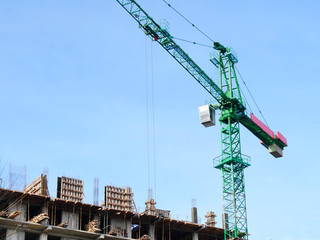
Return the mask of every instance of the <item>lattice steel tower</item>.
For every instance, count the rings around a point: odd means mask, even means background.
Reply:
[[[244,184],[244,169],[250,165],[250,158],[241,154],[240,133],[240,120],[238,114],[243,111],[237,104],[233,104],[231,101],[224,106],[220,106],[221,114],[220,120],[221,128],[221,133],[222,155],[214,159],[215,168],[222,170],[223,178],[223,193],[224,215],[224,223],[225,235],[227,239],[239,238],[240,237],[247,239],[248,235],[246,212],[245,185]],[[210,59],[219,70],[220,89],[231,99],[236,99],[243,105],[240,91],[234,66],[238,61],[234,53],[228,48],[223,47],[220,43],[216,43],[214,48],[218,50],[218,54],[216,54]]]

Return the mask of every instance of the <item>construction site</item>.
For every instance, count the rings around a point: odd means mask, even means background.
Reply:
[[[0,239],[21,240],[43,240],[92,239],[131,239],[154,240],[158,239],[215,240],[224,239],[224,230],[220,228],[215,227],[216,221],[214,212],[209,212],[206,216],[207,220],[206,224],[198,224],[197,210],[196,206],[191,209],[192,215],[192,221],[187,222],[179,220],[172,219],[168,210],[157,209],[155,199],[147,199],[145,204],[147,208],[142,212],[138,213],[134,203],[133,193],[130,187],[122,188],[108,185],[104,187],[104,202],[100,205],[89,204],[83,203],[83,184],[82,180],[63,176],[57,178],[57,198],[48,196],[47,179],[46,175],[42,174],[22,191],[16,191],[8,189],[0,189]]]
[[[25,61],[36,66],[29,75],[37,79],[29,90],[28,81],[20,92],[18,83],[6,86],[17,94],[6,98],[13,101],[4,114],[7,125],[13,124],[1,140],[6,148],[4,154],[10,163],[8,177],[3,176],[5,162],[0,162],[0,240],[87,240],[91,239],[187,240],[253,240],[248,222],[272,232],[278,212],[265,213],[273,208],[282,209],[280,202],[283,187],[272,174],[273,165],[278,164],[278,176],[282,174],[288,142],[286,115],[282,113],[281,84],[257,82],[255,90],[251,91],[237,67],[239,60],[237,52],[229,46],[229,37],[211,37],[183,13],[186,9],[173,6],[170,0],[161,0],[153,6],[149,1],[129,0],[107,0],[116,10],[108,9],[111,21],[105,29],[94,22],[78,24],[75,18],[73,27],[60,31],[65,22],[52,12],[54,31],[41,25],[41,42],[51,41],[48,48],[56,60]],[[178,25],[182,22],[206,40],[194,40],[192,33],[183,38],[184,27],[172,29],[166,20],[156,20],[162,12],[156,7],[161,4],[172,15]],[[204,68],[185,50],[189,44],[195,47],[210,49]],[[274,125],[268,123],[252,92],[263,99],[263,106],[270,104],[268,113]],[[255,174],[250,173],[249,181],[245,184],[245,172],[256,160],[258,155],[259,167]],[[86,195],[88,178],[98,176],[94,179],[93,200]],[[90,15],[79,14],[80,18],[101,21],[99,13]],[[49,181],[48,170],[39,175],[42,168],[50,168],[55,182]],[[76,45],[81,33],[89,38],[81,45]],[[202,200],[201,215],[192,195]],[[255,214],[259,216],[260,222],[266,215],[267,228],[254,219]],[[68,41],[68,32],[75,26],[79,27]],[[11,162],[20,165],[26,164],[22,169],[12,169]],[[191,49],[192,54],[203,58],[202,52]],[[156,94],[162,95],[159,99],[167,102],[157,105]],[[27,165],[33,180],[27,182]],[[119,49],[123,50],[114,61],[113,55]],[[86,13],[93,9],[84,4],[83,9]],[[188,216],[179,218],[179,212],[188,212]],[[54,34],[60,35],[61,42],[55,42]],[[63,56],[63,51],[70,51],[70,57]],[[69,42],[57,52],[55,48],[64,45],[64,41]],[[102,47],[107,38],[108,51]],[[99,180],[102,176],[103,187],[99,188]],[[253,62],[258,62],[257,57],[248,58]],[[215,133],[209,138],[208,128]],[[156,75],[163,80],[155,83]],[[173,68],[179,71],[170,76]],[[39,17],[33,24],[42,22]],[[29,67],[25,66],[24,72],[28,73]],[[50,68],[53,61],[57,68]],[[191,207],[185,205],[191,199]],[[98,198],[100,190],[104,197]],[[69,10],[68,14],[74,10],[72,5]],[[116,87],[122,90],[115,94]],[[272,193],[276,187],[278,195]],[[248,184],[250,194],[246,194]],[[144,47],[145,53],[139,54]],[[252,155],[253,159],[242,152]],[[176,93],[170,93],[172,87]],[[255,206],[250,211],[250,204]]]

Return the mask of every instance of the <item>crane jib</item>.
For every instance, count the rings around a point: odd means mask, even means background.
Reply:
[[[152,39],[156,41],[180,64],[191,74],[193,78],[199,82],[209,93],[212,97],[216,99],[220,104],[231,101],[224,93],[202,69],[181,49],[179,45],[175,43],[169,33],[153,20],[140,6],[140,5],[133,0],[116,0],[134,19],[138,22],[140,27],[144,30],[145,34],[149,35]]]
[[[245,106],[236,99],[230,99],[221,89],[183,50],[172,38],[168,31],[164,29],[149,16],[140,6],[135,0],[116,0],[138,23],[141,29],[149,36],[160,44],[182,67],[186,69],[187,72],[206,89],[213,98],[222,106],[228,106],[231,104],[235,104],[240,112],[240,122],[264,143],[265,146],[270,146],[270,144],[275,144],[282,149],[287,146],[283,141],[284,138],[280,139],[280,138],[273,139],[264,131],[249,117],[244,114]],[[226,51],[226,48],[218,42],[214,42],[214,48],[222,51]]]
[[[282,134],[277,131],[276,133],[275,133],[255,116],[251,113],[250,116],[244,115],[240,116],[240,120],[241,124],[247,128],[250,131],[259,139],[260,139],[260,143],[267,148],[272,155],[277,158],[277,157],[281,157],[283,156],[282,151],[284,147],[287,147],[287,142],[286,138],[282,136]]]

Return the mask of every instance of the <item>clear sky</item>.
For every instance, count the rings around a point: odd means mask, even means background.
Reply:
[[[212,167],[212,158],[221,154],[219,125],[206,130],[198,121],[198,107],[211,97],[195,80],[156,43],[147,39],[137,24],[115,0],[76,0],[34,1],[2,0],[0,6],[0,154],[3,171],[0,176],[8,183],[8,168],[9,162],[18,169],[27,165],[27,183],[48,169],[50,194],[55,197],[56,177],[63,175],[80,178],[85,181],[85,202],[93,203],[93,181],[96,176],[100,178],[100,201],[103,201],[103,185],[132,186],[136,204],[141,212],[148,195],[148,152],[147,143],[149,139],[150,186],[154,189],[158,209],[170,209],[174,218],[190,220],[191,199],[196,198],[201,223],[205,222],[204,216],[207,211],[216,211],[218,226],[221,227],[222,202],[222,173]],[[245,129],[241,127],[242,153],[252,156],[252,166],[245,171],[249,231],[253,240],[319,240],[319,167],[318,145],[320,113],[319,102],[319,67],[320,1],[226,1],[204,0],[195,1],[171,0],[170,3],[213,39],[233,48],[237,52],[239,60],[238,67],[270,126],[274,131],[278,130],[288,139],[289,147],[285,149],[283,158],[274,159],[254,136]],[[160,0],[139,0],[140,5],[157,21],[164,18],[170,23],[170,32],[173,36],[210,45],[209,41],[177,15]],[[209,54],[212,49],[176,41],[210,76],[214,77],[214,67],[209,61]],[[154,85],[154,129],[153,126],[151,92],[152,74]],[[149,99],[149,118],[147,118],[147,91]],[[146,131],[149,121],[149,138]],[[155,139],[155,152],[152,146]],[[156,162],[154,169],[154,151]]]

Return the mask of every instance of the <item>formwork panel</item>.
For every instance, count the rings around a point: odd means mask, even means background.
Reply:
[[[83,202],[83,181],[79,179],[71,178],[63,176],[62,177],[58,177],[57,186],[57,198],[58,198],[75,202]]]

